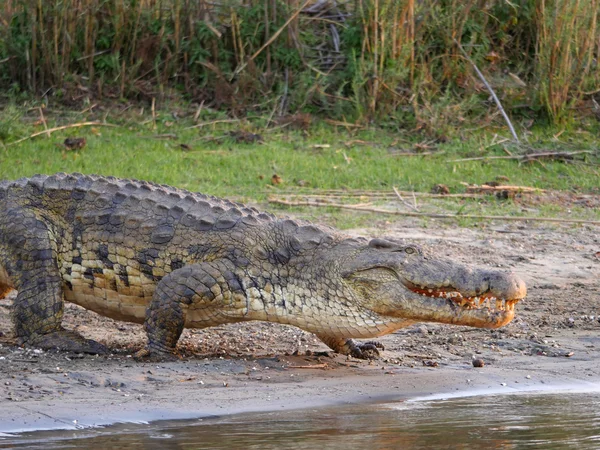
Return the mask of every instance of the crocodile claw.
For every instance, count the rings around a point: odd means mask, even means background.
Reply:
[[[350,350],[350,356],[360,359],[377,359],[380,355],[379,349],[384,350],[384,345],[377,341],[369,341],[362,343],[353,343]]]
[[[97,354],[108,354],[109,351],[107,347],[93,340],[85,338],[76,332],[62,329],[58,331],[52,332],[47,334],[30,336],[29,338],[20,342],[21,344],[46,350],[58,350],[76,353]]]
[[[147,347],[140,350],[133,355],[133,358],[138,361],[164,362],[170,362],[182,360],[178,355],[171,352],[164,351],[160,351],[152,348]]]

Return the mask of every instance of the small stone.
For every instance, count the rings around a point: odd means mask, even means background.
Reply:
[[[474,358],[472,361],[472,365],[475,367],[479,368],[484,367],[485,363],[483,360],[483,359],[478,358]]]

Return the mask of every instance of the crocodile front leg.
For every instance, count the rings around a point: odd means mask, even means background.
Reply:
[[[235,319],[226,315],[232,299],[242,289],[233,273],[234,265],[229,261],[223,260],[190,265],[174,271],[161,279],[157,286],[150,304],[146,312],[144,327],[148,337],[148,342],[145,349],[137,353],[138,358],[149,357],[160,359],[172,357],[175,353],[176,345],[186,323],[186,316],[193,310],[195,317],[194,328],[200,328],[214,326],[235,321]]]
[[[64,330],[61,326],[63,311],[63,283],[58,268],[58,263],[51,244],[52,237],[45,223],[38,219],[32,212],[20,207],[6,209],[0,220],[0,270],[3,274],[4,281],[0,287],[17,289],[18,293],[13,305],[12,318],[19,344],[46,349],[55,349],[96,354],[106,352],[106,348],[97,342],[86,339],[74,332]]]
[[[339,353],[361,359],[376,359],[380,356],[379,349],[384,350],[384,346],[379,342],[375,341],[359,342],[352,339],[332,337],[328,336],[318,335],[319,338],[327,345],[335,351]]]

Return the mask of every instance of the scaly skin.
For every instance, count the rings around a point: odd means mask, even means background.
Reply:
[[[370,338],[386,334],[416,322],[427,321],[492,328],[510,323],[514,315],[514,303],[525,297],[526,287],[515,274],[470,268],[426,255],[420,248],[380,239],[352,239],[330,228],[281,218],[229,201],[146,182],[109,177],[59,174],[51,176],[40,175],[0,184],[0,298],[14,288],[18,291],[12,315],[19,342],[25,345],[98,353],[104,350],[103,346],[61,329],[64,299],[108,317],[144,324],[149,340],[144,354],[161,357],[173,354],[183,328],[201,328],[240,321],[261,320],[294,325],[315,334],[335,351],[363,358],[377,354],[380,345],[374,342],[359,344],[350,338]]]

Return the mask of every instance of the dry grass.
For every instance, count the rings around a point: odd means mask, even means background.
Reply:
[[[255,109],[281,117],[301,110],[343,119],[383,119],[395,124],[441,134],[465,120],[490,120],[496,108],[486,102],[488,94],[455,44],[459,42],[493,86],[508,112],[534,118],[542,115],[557,123],[574,116],[574,108],[599,90],[600,80],[597,69],[600,35],[596,21],[600,13],[599,0],[494,0],[490,1],[472,0],[356,0],[343,3],[291,0],[230,0],[218,3],[201,0],[4,0],[0,15],[0,86],[10,97],[23,92],[50,97],[64,103],[79,104],[93,98],[125,98],[149,101],[176,96],[240,115]]]

